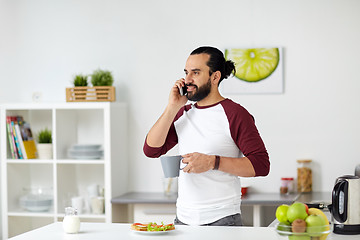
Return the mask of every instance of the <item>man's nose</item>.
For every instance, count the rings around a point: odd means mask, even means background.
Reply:
[[[189,73],[187,76],[186,74],[185,80],[185,84],[193,83],[193,80],[191,76],[190,75]]]

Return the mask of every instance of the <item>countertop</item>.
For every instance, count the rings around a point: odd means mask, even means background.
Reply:
[[[310,193],[294,193],[290,194],[270,193],[248,193],[242,197],[242,205],[273,205],[290,204],[295,201],[300,201],[305,203],[316,202],[322,202],[331,203],[331,193],[325,192],[312,192]],[[176,204],[177,194],[175,194],[168,196],[161,192],[130,192],[116,197],[111,200],[112,204],[172,204]]]
[[[246,195],[242,196],[241,206],[248,206],[252,207],[253,214],[253,219],[252,226],[259,227],[266,226],[270,223],[265,218],[262,208],[266,206],[278,206],[282,204],[287,204],[289,205],[295,201],[300,201],[306,203],[324,203],[326,204],[331,202],[331,193],[325,192],[297,193],[288,194],[272,193],[254,193],[248,192]],[[124,206],[130,207],[139,204],[176,204],[177,194],[167,196],[162,192],[130,192],[114,198],[111,201],[113,205]],[[128,218],[117,222],[132,222],[133,218]],[[124,211],[119,215],[123,216],[129,211]]]
[[[223,227],[189,226],[176,226],[176,229],[170,232],[150,234],[142,234],[138,232],[133,232],[130,228],[130,224],[108,223],[81,223],[80,232],[77,234],[67,234],[63,232],[61,221],[31,231],[17,236],[10,239],[15,240],[69,240],[100,240],[98,239],[115,240],[121,239],[128,240],[154,239],[171,240],[196,240],[200,239],[215,240],[221,239],[234,240],[242,239],[247,240],[249,239],[254,240],[279,240],[278,236],[274,229],[269,227]],[[338,235],[331,233],[326,240],[352,240],[359,239],[359,235],[346,236],[344,235]]]
[[[177,194],[173,194],[168,196],[166,195],[162,192],[130,192],[114,198],[111,201],[112,204],[147,204],[145,203],[154,204],[175,204],[177,199]]]

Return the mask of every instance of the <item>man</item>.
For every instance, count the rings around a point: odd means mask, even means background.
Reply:
[[[144,153],[149,157],[159,157],[177,144],[179,145],[179,152],[183,157],[182,163],[186,165],[180,173],[178,183],[177,216],[174,224],[202,225],[242,226],[240,211],[241,193],[240,177],[267,176],[270,165],[267,151],[254,123],[254,119],[243,107],[229,99],[224,98],[219,92],[218,86],[222,80],[227,78],[235,69],[234,62],[226,61],[221,51],[212,47],[200,47],[192,52],[185,63],[185,77],[176,81],[171,90],[167,106],[162,115],[150,130],[146,138],[144,146]],[[179,92],[179,87],[187,87],[187,96],[182,96]],[[196,103],[185,105],[188,100]]]

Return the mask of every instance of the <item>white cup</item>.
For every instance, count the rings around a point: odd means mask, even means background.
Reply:
[[[99,196],[99,185],[97,184],[92,184],[88,186],[87,189],[87,190],[89,197],[92,197]]]
[[[164,193],[166,196],[170,196],[177,193],[178,187],[178,183],[177,185],[178,180],[175,176],[174,178],[163,178],[163,183]]]
[[[71,198],[72,207],[76,209],[79,215],[80,213],[81,215],[83,208],[84,198],[82,196],[79,196]]]
[[[104,212],[104,197],[95,197],[91,198],[91,203],[92,213],[95,214],[103,214]]]

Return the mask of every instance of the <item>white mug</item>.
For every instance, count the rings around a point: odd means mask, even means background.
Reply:
[[[99,195],[99,185],[97,184],[92,184],[88,186],[87,189],[87,190],[89,197],[94,197]]]
[[[95,197],[91,198],[91,203],[92,213],[95,214],[103,214],[104,212],[104,197]]]
[[[79,215],[80,213],[81,215],[83,208],[84,198],[82,196],[79,196],[71,198],[72,207],[76,209]]]

